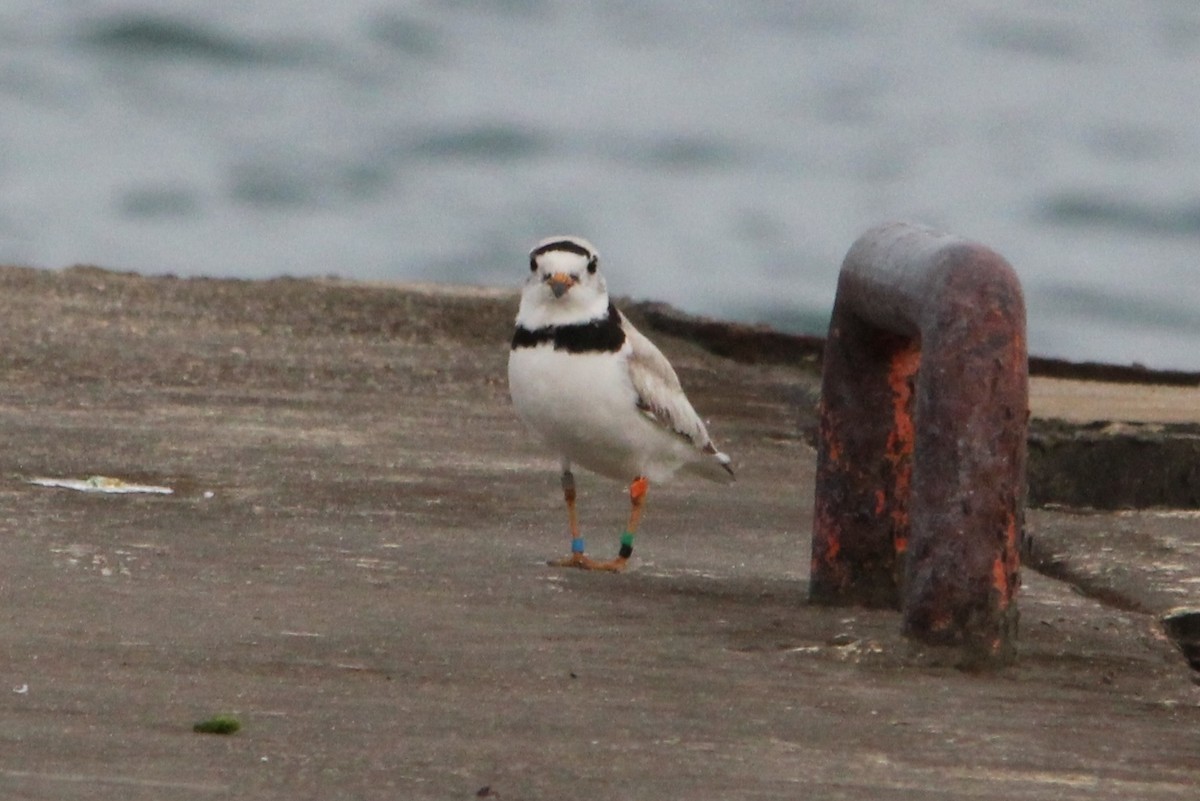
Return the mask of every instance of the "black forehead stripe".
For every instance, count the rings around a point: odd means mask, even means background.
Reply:
[[[531,257],[536,257],[548,252],[557,251],[563,251],[573,253],[590,259],[594,254],[585,247],[575,242],[568,240],[559,240],[542,245],[531,252]]]
[[[515,331],[511,346],[513,350],[526,347],[534,347],[546,343],[552,343],[554,349],[574,353],[616,352],[624,345],[625,335],[621,325],[620,316],[615,306],[610,302],[606,316],[584,323],[545,327],[533,330],[518,326]]]

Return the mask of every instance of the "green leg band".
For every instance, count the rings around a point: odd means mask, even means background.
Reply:
[[[622,534],[620,540],[621,548],[620,546],[619,557],[628,559],[632,553],[634,534],[627,531]]]

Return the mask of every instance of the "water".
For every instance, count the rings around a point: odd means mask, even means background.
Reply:
[[[263,277],[283,274],[516,285],[523,277],[526,250],[544,234],[578,232],[597,244],[616,293],[670,302],[691,311],[821,333],[828,315],[841,259],[859,233],[885,219],[914,219],[984,242],[1005,255],[1021,275],[1027,296],[1032,353],[1200,370],[1200,5],[1191,0],[1080,0],[1076,2],[788,1],[615,0],[585,4],[556,0],[256,0],[192,2],[181,0],[8,0],[0,6],[0,262],[54,267],[84,262],[147,273]]]

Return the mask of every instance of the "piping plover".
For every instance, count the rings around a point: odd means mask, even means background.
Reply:
[[[530,272],[522,291],[508,365],[510,394],[519,417],[561,458],[563,492],[568,514],[571,554],[551,565],[615,571],[623,570],[628,562],[650,481],[664,481],[680,470],[717,481],[733,481],[730,458],[714,446],[704,424],[688,400],[671,365],[655,345],[642,335],[610,301],[595,248],[583,238],[557,235],[540,241],[530,253]],[[600,562],[587,556],[578,525],[573,464],[630,483],[631,512],[617,558]]]

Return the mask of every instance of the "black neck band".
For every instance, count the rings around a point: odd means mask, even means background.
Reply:
[[[604,352],[616,352],[623,346],[625,338],[619,313],[614,305],[610,302],[606,316],[588,322],[566,325],[552,325],[533,330],[517,326],[512,341],[512,349],[538,346],[544,343],[552,343],[554,349],[575,353]]]

